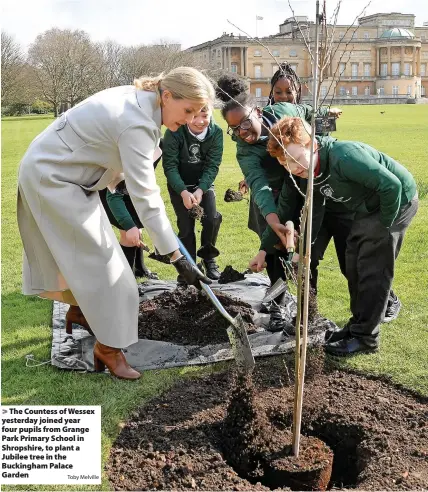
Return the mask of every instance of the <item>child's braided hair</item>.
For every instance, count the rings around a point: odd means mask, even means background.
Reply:
[[[279,69],[276,71],[271,80],[271,89],[268,100],[268,105],[274,104],[273,90],[276,83],[281,79],[286,79],[289,81],[290,85],[296,94],[296,103],[299,104],[301,97],[301,82],[295,71],[291,67],[287,62],[283,62],[279,65]]]

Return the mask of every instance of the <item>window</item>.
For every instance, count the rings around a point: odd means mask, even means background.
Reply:
[[[358,88],[357,86],[353,86],[352,89],[352,95],[354,96],[358,95]]]
[[[262,97],[262,89],[260,88],[256,88],[255,91],[255,96],[258,98]]]
[[[237,73],[237,64],[235,63],[231,63],[231,72],[233,73]]]
[[[426,91],[425,86],[421,86],[421,96],[425,96],[426,95]]]
[[[360,64],[356,63],[352,63],[351,67],[352,71],[352,77],[354,78],[358,77],[358,65]]]
[[[399,76],[400,74],[400,63],[392,63],[391,72],[392,76]]]
[[[384,87],[382,86],[378,88],[378,94],[382,96],[384,95]]]
[[[221,55],[221,50],[217,50],[217,57],[220,57]]]
[[[382,63],[381,66],[381,76],[383,76],[383,77],[387,76],[388,68],[388,64],[386,63]]]
[[[366,86],[364,90],[365,97],[366,96],[370,96],[370,86]]]
[[[412,93],[412,87],[413,86],[409,85],[407,87],[407,95],[411,97]]]
[[[279,57],[280,55],[280,51],[278,50],[273,50],[272,53],[274,57]]]
[[[398,94],[398,88],[399,90],[398,86],[393,86],[392,89],[392,94],[393,96],[397,96]]]
[[[272,75],[274,75],[278,69],[278,65],[272,65]]]
[[[297,64],[290,64],[290,68],[297,74]]]
[[[346,96],[346,88],[342,86],[339,88],[339,92],[340,96]]]
[[[409,63],[405,63],[404,66],[404,74],[408,76],[412,75],[411,74],[411,64]]]
[[[259,50],[255,50],[254,52],[254,56],[257,57],[261,57],[262,55],[261,51]]]
[[[261,65],[255,65],[254,68],[255,78],[261,78],[262,76],[262,69]]]
[[[325,86],[321,86],[321,92],[320,90],[321,97],[326,97],[327,95],[327,87]]]
[[[339,75],[343,75],[345,71],[346,65],[345,63],[340,63],[339,66]]]
[[[352,34],[352,39],[358,39],[358,34],[355,30]]]
[[[290,50],[289,56],[292,57],[297,57],[297,53],[296,50]]]
[[[369,39],[369,32],[364,32],[364,39]]]
[[[364,76],[366,77],[370,77],[371,73],[371,64],[369,63],[365,63],[364,66]]]
[[[420,68],[420,72],[421,76],[426,76],[426,64],[421,64]]]

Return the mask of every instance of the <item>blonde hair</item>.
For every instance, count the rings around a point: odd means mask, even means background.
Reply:
[[[311,140],[311,128],[306,122],[297,117],[285,117],[279,121],[271,128],[267,149],[268,153],[273,157],[283,157],[287,155],[284,148],[291,143],[303,144],[305,145]]]
[[[157,92],[159,105],[161,100],[160,95],[162,90],[167,90],[171,92],[174,99],[186,99],[202,103],[212,107],[215,100],[215,92],[213,86],[208,78],[195,68],[189,67],[179,67],[172,70],[166,74],[162,73],[155,77],[141,77],[134,80],[134,84],[137,89],[148,91]]]

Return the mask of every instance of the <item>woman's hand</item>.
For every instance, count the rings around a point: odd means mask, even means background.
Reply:
[[[122,245],[130,247],[135,246],[140,247],[141,240],[141,236],[140,231],[136,226],[126,231],[125,238],[125,242],[128,244],[124,244]]]
[[[198,205],[200,204],[203,196],[203,192],[199,187],[193,194],[194,198],[195,198]]]
[[[243,195],[247,194],[249,192],[249,188],[247,184],[245,179],[243,180],[241,180],[238,185],[238,191]]]
[[[338,118],[341,116],[342,112],[342,110],[338,108],[330,108],[329,111],[328,115],[333,117]]]
[[[181,192],[181,196],[183,201],[183,203],[186,209],[190,210],[193,206],[193,205],[197,204],[197,201],[193,194],[186,190],[185,190]]]
[[[266,252],[262,250],[260,250],[258,254],[253,258],[250,260],[249,267],[253,272],[261,272],[266,266],[266,261],[265,263],[266,256]]]

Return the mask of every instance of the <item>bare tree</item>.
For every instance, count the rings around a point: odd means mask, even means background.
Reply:
[[[112,40],[108,40],[96,45],[96,50],[99,57],[98,74],[100,88],[104,89],[106,88],[118,86],[124,83],[123,78],[123,62],[125,51],[124,47]]]
[[[67,102],[71,107],[98,89],[99,73],[99,59],[96,48],[92,43],[87,33],[80,31],[62,30],[54,28],[38,36],[29,49],[29,61],[32,66],[41,91],[45,100],[53,104],[56,116],[61,102]]]
[[[5,32],[1,32],[1,99],[2,103],[10,102],[15,99],[17,94],[19,93],[18,86],[21,85],[25,67],[25,60],[20,45],[16,42],[12,36]]]

